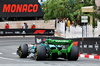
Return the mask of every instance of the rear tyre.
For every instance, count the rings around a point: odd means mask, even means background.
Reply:
[[[27,44],[23,44],[25,45],[20,45],[18,49],[17,54],[18,54],[20,58],[26,58],[28,55],[28,48]]]
[[[79,55],[79,50],[77,46],[72,46],[70,53],[68,55],[68,60],[71,61],[76,61],[78,59]]]
[[[36,53],[34,54],[35,56],[35,60],[45,60],[46,58],[46,47],[44,46],[37,46],[36,49]]]

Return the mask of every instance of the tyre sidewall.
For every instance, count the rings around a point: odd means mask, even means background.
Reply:
[[[35,60],[45,60],[46,58],[46,47],[44,46],[37,46],[36,49],[37,57],[36,55]]]
[[[73,60],[71,61],[76,61],[78,59],[79,55],[79,50],[77,46],[72,46],[70,53],[68,53],[68,60],[70,61]]]

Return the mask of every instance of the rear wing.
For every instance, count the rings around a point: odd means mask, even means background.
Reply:
[[[46,39],[46,41],[48,44],[59,45],[63,45],[72,44],[73,42],[73,40],[58,40]]]

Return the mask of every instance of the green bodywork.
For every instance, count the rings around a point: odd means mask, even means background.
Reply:
[[[68,54],[71,50],[71,48],[73,44],[73,40],[58,40],[46,39],[46,43],[47,45],[50,50],[49,55],[50,53],[50,58],[52,58],[52,54],[57,54],[60,58],[61,53],[65,54],[66,56],[66,60],[68,58]],[[61,50],[57,49],[58,46],[58,48],[62,46],[59,45],[69,45],[68,48],[62,49]],[[57,48],[55,49],[50,49],[51,47],[55,47]]]

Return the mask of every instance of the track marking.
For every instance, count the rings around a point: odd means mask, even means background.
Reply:
[[[84,55],[80,55],[80,57],[84,57]]]
[[[19,61],[24,62],[34,62],[32,61],[25,61],[14,59],[10,58],[0,57],[0,59],[8,60],[13,61],[18,61],[21,62]]]
[[[94,59],[100,59],[100,55],[95,55],[83,54],[79,54],[79,57],[87,58]]]
[[[0,54],[4,54],[2,53],[0,52]]]
[[[0,43],[9,42],[23,42],[27,41],[30,42],[30,41],[34,42],[34,40],[6,40],[4,41],[0,41]]]
[[[11,54],[16,55],[16,53],[14,52]]]
[[[0,59],[12,60],[16,60],[15,59],[5,58],[3,58],[5,57],[0,57]]]

